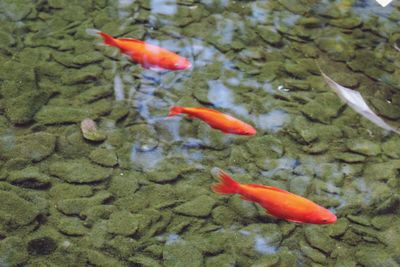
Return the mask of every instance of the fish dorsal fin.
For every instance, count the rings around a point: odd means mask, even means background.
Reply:
[[[118,38],[117,40],[129,42],[132,42],[140,44],[144,44],[144,41],[138,40],[139,39],[127,38]]]
[[[248,184],[248,186],[255,188],[261,188],[275,191],[284,193],[288,193],[292,194],[291,193],[285,190],[275,187],[262,185],[256,184]]]

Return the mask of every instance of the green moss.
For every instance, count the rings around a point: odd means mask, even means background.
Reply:
[[[87,183],[103,181],[110,177],[112,170],[107,168],[102,167],[93,164],[89,161],[85,159],[80,160],[73,160],[54,162],[49,165],[49,173],[62,179],[68,182],[75,183]]]

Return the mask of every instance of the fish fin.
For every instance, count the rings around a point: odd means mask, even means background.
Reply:
[[[184,109],[183,107],[178,106],[175,106],[171,107],[169,112],[168,117],[172,117],[179,114],[183,113]]]
[[[292,194],[291,193],[285,190],[275,187],[263,185],[257,184],[248,184],[245,186],[249,186],[255,188],[260,188],[276,191],[284,193],[288,193]]]
[[[112,46],[118,46],[117,43],[116,43],[114,38],[110,35],[99,31],[98,33],[103,39],[105,44]]]
[[[285,220],[290,222],[304,224],[304,222],[290,219],[285,219]]]
[[[156,66],[148,66],[142,65],[142,67],[156,72],[163,72],[167,71],[166,69]]]
[[[235,180],[222,170],[216,167],[215,167],[211,169],[211,174],[215,177],[219,179],[219,183],[215,184],[212,185],[212,190],[215,192],[223,194],[234,194],[239,193],[240,184],[237,182]]]
[[[85,31],[88,35],[93,36],[98,36],[100,33],[100,31],[96,29],[92,28],[87,28]]]
[[[144,41],[132,38],[118,38],[118,40],[127,42],[131,42],[143,44],[145,43]]]

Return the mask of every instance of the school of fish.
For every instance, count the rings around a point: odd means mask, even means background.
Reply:
[[[296,223],[321,224],[330,224],[336,222],[337,218],[333,213],[308,199],[279,188],[258,184],[240,184],[219,168],[214,167],[211,171],[212,175],[218,178],[220,182],[211,186],[214,192],[222,194],[239,194],[243,200],[255,202],[259,204],[265,209],[267,213],[277,218]],[[171,71],[186,70],[192,67],[192,63],[187,59],[175,53],[160,47],[140,40],[129,38],[115,38],[108,34],[100,31],[95,32],[103,38],[104,44],[118,48],[120,52],[130,57],[133,62],[140,64],[143,68],[158,71]],[[225,134],[233,134],[251,136],[256,135],[256,129],[252,126],[230,115],[212,109],[199,107],[188,107],[172,106],[167,117],[170,118],[179,114],[186,114],[190,118],[196,118],[203,121],[213,128],[219,130]]]

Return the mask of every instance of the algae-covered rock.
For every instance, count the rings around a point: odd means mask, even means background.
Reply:
[[[85,250],[85,254],[87,258],[87,261],[95,266],[109,267],[120,266],[124,266],[123,263],[109,256],[94,250]]]
[[[399,159],[400,157],[400,142],[397,138],[393,138],[387,141],[388,142],[383,143],[382,147],[383,153],[392,158]]]
[[[113,176],[109,185],[108,191],[112,193],[114,196],[118,198],[134,196],[132,195],[138,190],[139,186],[137,179],[134,174],[128,174],[130,175],[118,176]]]
[[[322,264],[326,264],[326,256],[318,250],[310,247],[305,244],[306,243],[300,242],[300,249],[305,255],[305,256],[309,258],[314,262]]]
[[[347,146],[350,151],[358,153],[363,155],[370,156],[374,156],[378,155],[381,151],[380,145],[368,140],[364,139],[359,139],[355,140],[351,140],[347,142]]]
[[[8,181],[12,184],[23,187],[34,189],[46,189],[50,187],[51,185],[51,178],[45,174],[41,173],[37,167],[29,167],[19,171],[14,171],[9,173]]]
[[[115,152],[112,150],[107,149],[103,148],[99,148],[94,150],[90,153],[89,157],[92,161],[98,164],[102,165],[106,167],[111,167],[115,166],[118,162],[117,156]]]
[[[66,215],[80,215],[82,211],[83,211],[87,209],[92,206],[100,205],[102,204],[112,196],[111,194],[107,192],[101,191],[92,197],[88,198],[83,197],[81,198],[72,198],[62,199],[57,202],[56,208]]]
[[[321,250],[326,253],[330,254],[335,247],[335,241],[328,236],[327,231],[323,231],[320,227],[311,226],[307,226],[305,229],[305,235],[306,239],[311,246],[320,250]]]
[[[106,168],[93,164],[87,159],[83,159],[79,160],[67,160],[54,162],[50,163],[49,168],[49,173],[71,183],[87,183],[104,181],[111,176],[112,169]]]
[[[394,259],[388,254],[385,248],[381,247],[363,246],[359,246],[356,252],[355,256],[357,260],[358,263],[364,265],[362,266],[371,267],[379,267],[383,266],[392,267],[398,266],[398,265]]]
[[[0,241],[0,256],[1,254],[0,263],[4,266],[23,266],[26,261],[28,260],[29,256],[27,251],[26,250],[25,245],[21,238],[15,237],[9,237]]]
[[[42,160],[47,157],[54,152],[56,137],[51,134],[43,132],[38,132],[36,133],[30,134],[18,137],[16,139],[15,146],[13,143],[9,143],[7,139],[0,139],[0,153],[2,157],[9,158],[23,158],[31,160],[37,162]]]
[[[183,241],[184,242],[177,242],[170,244],[165,244],[163,251],[163,262],[164,266],[169,267],[199,267],[203,265],[203,256],[201,252],[195,247]]]
[[[89,111],[84,108],[80,108],[67,106],[63,107],[59,106],[52,106],[48,105],[43,107],[36,113],[35,118],[36,121],[43,124],[51,124],[72,123],[76,123],[81,121],[86,117],[90,116]]]
[[[60,232],[66,235],[73,236],[80,236],[85,235],[88,231],[88,229],[83,226],[83,223],[80,219],[76,218],[61,218],[58,223],[57,227]]]
[[[213,267],[217,266],[222,267],[232,267],[236,265],[236,260],[231,255],[227,254],[223,253],[225,254],[220,254],[216,256],[207,257],[205,261],[205,266],[208,267]]]
[[[156,260],[150,257],[143,255],[134,255],[136,256],[129,257],[128,260],[130,263],[144,267],[161,267],[162,265]]]
[[[283,152],[284,152],[282,142],[278,139],[272,136],[265,135],[265,136],[258,137],[254,137],[246,143],[246,146],[249,153],[253,156],[258,159],[273,158],[277,158],[281,156],[282,156]]]
[[[303,106],[301,110],[306,116],[312,120],[315,120],[322,123],[329,123],[333,118],[337,117],[341,108],[343,104],[339,98],[335,94],[329,93],[322,93],[317,95],[314,99]]]
[[[107,223],[107,231],[110,233],[127,236],[130,236],[134,234],[138,230],[139,224],[139,223],[136,216],[127,211],[119,211],[112,214],[111,214],[110,218]]]
[[[3,232],[3,230],[11,231],[23,226],[30,224],[41,212],[39,208],[35,206],[35,203],[30,202],[20,197],[16,194],[11,191],[10,192],[4,191],[0,191],[0,202],[2,203],[0,207],[0,232]]]
[[[189,216],[200,217],[205,217],[209,215],[216,202],[214,199],[208,196],[200,196],[196,198],[177,207],[173,210],[177,213]]]

